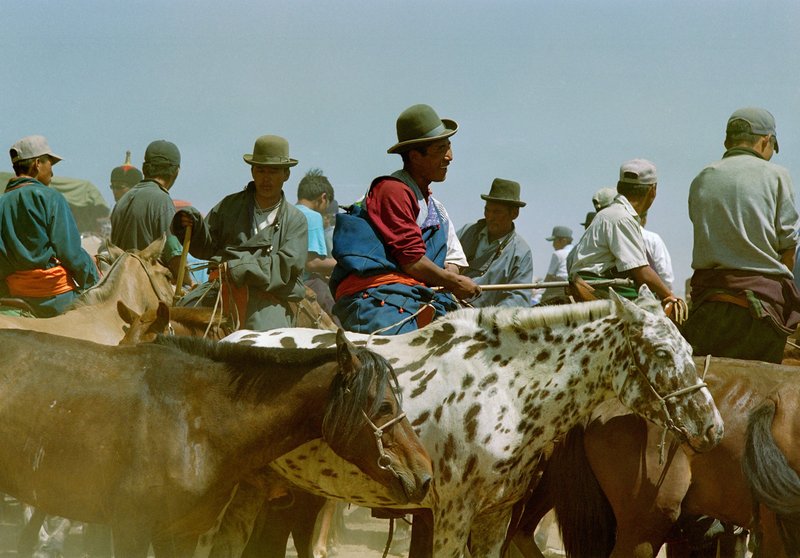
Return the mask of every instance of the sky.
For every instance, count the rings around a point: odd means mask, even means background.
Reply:
[[[740,106],[763,106],[775,115],[781,152],[772,159],[800,178],[800,1],[702,1],[372,0],[214,1],[0,0],[5,26],[0,38],[1,67],[8,83],[0,97],[0,145],[9,146],[24,135],[43,134],[63,160],[55,169],[57,175],[91,180],[112,204],[108,178],[128,150],[139,168],[148,142],[164,138],[177,144],[182,154],[181,172],[171,194],[207,211],[226,195],[242,188],[251,177],[243,158],[259,135],[276,134],[289,139],[291,156],[299,160],[284,188],[290,201],[295,201],[297,182],[309,168],[321,168],[334,185],[338,202],[348,204],[362,195],[374,177],[400,169],[400,156],[385,153],[396,142],[395,119],[408,106],[424,102],[460,125],[452,141],[454,157],[445,182],[433,186],[457,227],[483,217],[483,195],[496,177],[519,181],[526,205],[515,225],[533,251],[534,275],[544,277],[553,249],[546,239],[555,225],[570,226],[578,237],[596,189],[616,184],[620,163],[638,156],[653,161],[658,169],[658,196],[649,213],[648,228],[662,235],[672,256],[678,294],[691,273],[692,232],[686,203],[691,179],[707,164],[721,157],[726,119]]]

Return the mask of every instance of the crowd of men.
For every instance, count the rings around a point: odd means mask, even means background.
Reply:
[[[116,203],[111,216],[111,242],[124,249],[141,249],[166,234],[162,259],[176,277],[180,276],[182,241],[188,237],[191,256],[214,263],[209,281],[189,291],[186,302],[213,301],[219,291],[227,311],[236,313],[243,328],[264,330],[295,325],[297,304],[311,286],[322,304],[347,331],[393,335],[412,331],[467,303],[476,306],[523,306],[564,302],[567,291],[558,283],[531,299],[533,276],[531,249],[513,226],[525,204],[517,181],[497,177],[484,195],[484,218],[456,229],[443,204],[432,195],[431,184],[444,182],[453,156],[451,137],[459,130],[456,121],[440,117],[432,107],[420,103],[404,110],[396,120],[397,142],[386,150],[401,157],[401,169],[373,179],[363,199],[337,213],[333,187],[321,171],[313,170],[299,181],[296,204],[289,202],[283,189],[295,164],[286,139],[271,134],[257,138],[251,153],[242,156],[251,178],[243,188],[224,197],[205,217],[195,207],[176,208],[169,193],[179,175],[181,157],[177,145],[160,139],[147,146],[141,172],[129,162],[112,170],[111,185]],[[682,330],[697,353],[780,362],[786,338],[799,324],[800,295],[792,278],[799,222],[789,172],[769,161],[778,150],[774,117],[761,107],[736,110],[727,122],[723,159],[704,168],[692,182],[689,198],[690,217],[694,228],[692,310]],[[15,175],[0,198],[0,296],[22,298],[42,317],[61,314],[80,291],[95,284],[99,278],[91,258],[80,246],[80,237],[63,196],[47,187],[58,160],[43,136],[27,136],[10,147]],[[632,280],[633,287],[614,287],[620,295],[635,298],[639,286],[646,285],[661,299],[666,311],[682,302],[674,295],[670,257],[661,237],[645,228],[647,212],[656,199],[658,179],[654,163],[638,158],[622,163],[616,188],[601,188],[592,199],[595,211],[587,214],[579,239],[569,227],[555,226],[550,237],[554,251],[544,279],[546,283],[621,278]],[[591,296],[604,296],[604,287],[597,287]],[[482,291],[482,285],[505,286]]]

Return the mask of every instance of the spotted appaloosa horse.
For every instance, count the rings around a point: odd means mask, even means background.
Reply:
[[[404,407],[436,465],[432,494],[419,507],[432,509],[434,524],[433,554],[438,558],[463,557],[469,539],[472,556],[498,556],[514,503],[521,498],[539,460],[542,448],[601,402],[616,395],[629,408],[669,428],[699,452],[712,448],[722,436],[723,424],[710,394],[699,382],[689,346],[667,317],[648,312],[614,295],[614,301],[598,301],[561,307],[466,310],[454,312],[418,331],[392,337],[347,334],[352,341],[367,345],[394,364],[404,396]],[[272,467],[305,490],[371,507],[396,507],[387,492],[341,460],[320,442],[312,442],[277,460]],[[258,346],[327,347],[334,343],[334,335],[313,330],[285,329],[261,333],[240,331],[225,339]],[[235,555],[230,539],[223,537],[226,549]],[[639,297],[653,297],[648,290]]]

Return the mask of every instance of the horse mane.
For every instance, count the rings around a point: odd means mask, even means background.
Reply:
[[[105,302],[111,298],[114,294],[115,286],[112,277],[115,278],[119,267],[121,270],[122,261],[131,255],[127,251],[115,259],[108,270],[95,285],[86,290],[67,307],[66,311],[72,310],[91,305]]]
[[[155,344],[177,348],[184,352],[227,364],[230,384],[234,389],[234,399],[252,398],[260,400],[281,390],[281,384],[297,381],[301,376],[296,370],[308,370],[330,362],[337,362],[338,347],[309,349],[289,348],[266,348],[226,342],[218,342],[196,337],[157,335]],[[393,369],[386,359],[367,348],[350,346],[353,354],[360,361],[360,367],[356,374],[346,378],[343,374],[336,374],[332,382],[323,420],[323,437],[329,442],[347,444],[358,431],[363,422],[362,410],[373,417],[382,401],[382,395],[389,384],[399,401],[400,390],[397,378]],[[370,408],[365,408],[371,398],[372,402]]]
[[[610,300],[598,300],[565,305],[544,306],[532,308],[519,308],[491,307],[479,309],[464,309],[451,312],[433,324],[439,324],[449,321],[458,321],[465,320],[474,322],[484,328],[512,329],[517,328],[530,329],[545,326],[570,325],[592,321],[610,315],[614,312],[614,306]]]
[[[361,409],[370,417],[374,417],[381,405],[386,388],[390,386],[399,404],[403,402],[397,377],[392,367],[384,357],[364,347],[352,347],[353,353],[361,363],[360,372],[348,380],[342,375],[337,375],[332,383],[330,396],[323,420],[323,437],[329,444],[341,447],[350,445],[353,439],[358,433],[364,421]],[[364,408],[371,397],[373,401],[369,409]]]
[[[292,368],[308,370],[336,359],[337,352],[336,348],[303,349],[291,348],[263,348],[235,343],[217,342],[199,337],[160,335],[153,342],[158,345],[174,347],[186,353],[226,364],[229,375],[230,385],[234,387],[234,396],[238,399],[249,397],[260,399],[275,392],[277,382],[295,380],[300,377]]]

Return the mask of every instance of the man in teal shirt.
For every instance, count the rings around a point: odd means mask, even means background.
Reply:
[[[16,177],[10,180],[0,200],[0,295],[20,298],[27,302],[39,317],[52,317],[65,311],[81,290],[94,285],[98,280],[98,272],[92,259],[81,247],[80,234],[68,204],[62,194],[48,187],[53,177],[52,167],[62,159],[53,154],[44,136],[27,136],[11,146],[10,155]]]

